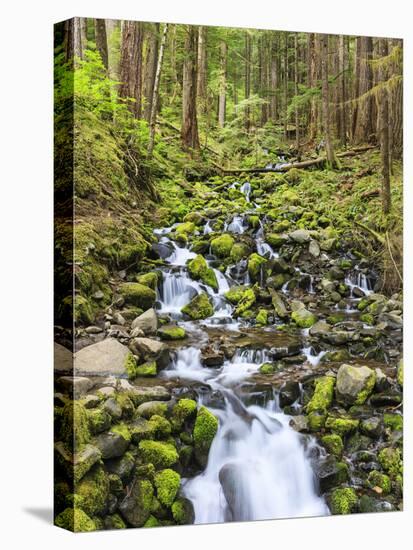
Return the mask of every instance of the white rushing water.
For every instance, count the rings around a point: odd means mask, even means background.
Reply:
[[[365,274],[358,270],[357,265],[353,273],[346,277],[344,282],[348,285],[351,290],[351,294],[353,294],[353,289],[358,288],[362,290],[365,295],[369,295],[373,293],[373,290],[371,286],[370,282],[368,278]]]
[[[274,397],[263,407],[256,405],[245,406],[232,388],[258,370],[261,363],[268,359],[267,352],[263,350],[246,350],[238,352],[231,361],[226,361],[221,369],[210,369],[202,367],[199,350],[193,347],[179,350],[171,370],[165,372],[165,376],[205,382],[214,390],[221,390],[224,396],[224,409],[210,409],[219,417],[219,428],[211,447],[206,469],[194,478],[185,481],[183,492],[193,503],[195,512],[195,523],[212,523],[228,521],[254,520],[325,515],[329,514],[325,501],[318,496],[310,458],[311,448],[315,446],[315,440],[309,439],[305,447],[302,437],[289,426],[289,417],[281,411]]]

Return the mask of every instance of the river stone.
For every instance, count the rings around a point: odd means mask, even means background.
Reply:
[[[270,288],[269,287],[269,291],[274,309],[278,317],[282,319],[288,317],[288,313],[283,301],[279,293],[274,290]]]
[[[289,234],[290,239],[300,244],[307,242],[309,242],[311,238],[310,232],[304,229],[297,229]]]
[[[316,475],[318,479],[321,494],[322,494],[339,485],[347,481],[349,473],[348,470],[348,466],[342,462],[338,462],[333,455],[328,455],[326,459],[319,463],[316,467]]]
[[[151,362],[156,361],[159,370],[167,367],[169,363],[169,351],[166,344],[157,340],[146,338],[134,338],[130,343],[130,347],[135,354],[141,356],[145,362]]]
[[[219,480],[231,514],[231,521],[241,521],[249,519],[249,503],[243,496],[243,480],[248,474],[244,465],[233,462],[224,465],[219,472]]]
[[[93,385],[90,379],[85,377],[75,376],[64,376],[59,378],[56,382],[59,387],[67,394],[73,395],[74,399],[78,399],[89,391]]]
[[[320,247],[317,241],[313,240],[311,240],[309,246],[309,254],[316,258],[319,257],[321,250],[320,252]]]
[[[135,386],[130,390],[129,395],[136,407],[137,406],[150,401],[166,401],[170,400],[171,396],[169,391],[165,387],[161,386],[151,386],[145,387],[139,386]]]
[[[129,445],[129,441],[128,441],[119,433],[111,432],[110,432],[97,436],[95,443],[97,447],[100,451],[103,459],[109,459],[119,457],[123,455],[126,451]]]
[[[359,405],[363,404],[372,392],[375,384],[375,372],[367,366],[358,367],[346,364],[342,364],[337,372],[336,389],[336,397],[338,402],[347,405]]]
[[[158,326],[158,321],[155,309],[151,308],[146,311],[134,319],[131,326],[132,330],[138,328],[142,330],[145,335],[152,335],[156,333]]]
[[[307,415],[297,415],[292,417],[289,424],[295,431],[300,432],[307,432],[308,430],[308,419]]]
[[[124,519],[133,527],[142,527],[148,519],[151,513],[153,494],[153,487],[150,481],[146,479],[135,479],[131,487],[126,496],[119,506],[119,510]]]
[[[279,398],[280,406],[283,407],[293,404],[300,396],[300,387],[298,382],[292,381],[287,381],[280,387]]]
[[[124,455],[118,458],[111,459],[105,462],[105,467],[107,471],[118,476],[123,480],[129,478],[132,472],[135,465],[135,460],[132,453],[125,453]]]
[[[331,331],[331,326],[326,322],[322,320],[321,320],[317,322],[309,329],[309,335],[315,337],[319,337]]]
[[[54,369],[55,373],[63,374],[69,373],[73,373],[73,354],[70,350],[56,342],[54,344]]]
[[[109,414],[114,421],[119,420],[121,419],[122,415],[122,409],[115,399],[114,398],[110,398],[105,401],[105,402],[103,406],[103,410]]]
[[[74,454],[67,449],[63,442],[57,442],[55,445],[55,454],[56,460],[59,465],[66,473],[69,479],[74,479],[76,484],[92,467],[96,463],[101,459],[101,454],[98,448],[90,444],[86,444],[83,448]]]
[[[359,334],[352,332],[343,331],[339,330],[335,331],[331,331],[324,333],[320,334],[320,337],[325,341],[335,346],[340,345],[346,344],[350,342],[359,340]]]
[[[104,376],[111,375],[119,377],[122,376],[127,376],[127,361],[131,354],[128,348],[117,340],[113,338],[108,338],[86,347],[75,353],[74,358],[75,373],[79,376]]]

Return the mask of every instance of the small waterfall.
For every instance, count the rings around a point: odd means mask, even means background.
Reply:
[[[230,232],[236,234],[242,234],[244,233],[246,228],[244,226],[244,220],[243,216],[236,215],[229,224],[225,224],[224,228],[224,232]]]
[[[363,291],[366,296],[373,293],[372,286],[368,277],[362,272],[358,270],[358,266],[356,266],[353,272],[348,275],[345,279],[345,284],[350,287],[352,297],[354,288],[357,288]]]
[[[173,241],[165,237],[163,237],[160,242],[167,242],[171,243],[174,249],[172,253],[165,261],[170,264],[174,266],[185,266],[188,260],[192,259],[197,255],[192,252],[186,247],[180,247]]]
[[[249,204],[250,200],[251,186],[249,182],[245,182],[240,188],[240,190],[244,195],[246,199],[246,200]]]
[[[160,304],[159,312],[163,313],[169,313],[175,316],[181,316],[181,308],[185,306],[195,295],[202,291],[200,284],[190,279],[185,269],[181,269],[179,270],[170,270],[166,272],[163,272],[163,279],[161,289],[158,296],[158,300]]]
[[[213,232],[213,229],[211,227],[211,222],[212,221],[208,220],[204,227],[203,235],[209,234]]]
[[[219,370],[203,368],[200,361],[200,352],[193,347],[178,352],[171,370],[165,372],[164,376],[178,376],[182,378],[206,382],[214,390],[220,390],[225,397],[223,409],[212,409],[219,419],[219,428],[211,447],[206,469],[200,474],[184,482],[183,494],[193,502],[195,513],[195,524],[324,515],[330,514],[324,501],[318,495],[310,457],[311,449],[316,445],[313,438],[304,446],[302,437],[289,426],[289,418],[279,408],[275,399],[270,400],[265,407],[254,405],[246,406],[231,388],[256,370],[264,357],[262,350],[244,350],[238,353]]]
[[[306,356],[307,360],[313,367],[318,366],[322,357],[328,352],[324,351],[320,351],[318,354],[314,354],[314,351],[312,347],[307,347],[302,349],[302,353]]]

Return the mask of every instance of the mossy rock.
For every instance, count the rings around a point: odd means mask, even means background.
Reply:
[[[176,433],[181,431],[186,423],[196,417],[197,405],[195,400],[185,398],[181,398],[173,407],[170,419],[173,431]]]
[[[317,411],[309,413],[307,417],[308,427],[311,432],[318,432],[322,430],[324,428],[326,420],[326,414],[319,411]]]
[[[113,515],[106,516],[104,520],[105,529],[109,530],[113,530],[126,529],[126,525],[125,523],[119,514],[111,514]]]
[[[141,457],[144,462],[153,464],[158,469],[162,469],[170,467],[178,462],[178,454],[174,445],[170,443],[148,440],[142,440],[139,444],[139,452]]]
[[[309,415],[309,413],[317,412],[324,413],[331,407],[333,400],[334,394],[335,378],[331,376],[324,376],[319,378],[315,382],[315,387],[313,395],[311,399],[306,406],[306,411]]]
[[[270,363],[264,363],[264,364],[260,366],[259,370],[260,374],[266,375],[270,375],[275,373],[277,369],[276,368],[274,364]]]
[[[401,454],[398,448],[391,447],[386,447],[381,449],[378,455],[379,462],[382,467],[388,474],[394,478],[402,473],[402,465]]]
[[[191,501],[185,498],[180,498],[176,499],[171,508],[174,521],[179,525],[184,525],[193,524],[195,517],[193,505]]]
[[[146,311],[154,305],[156,298],[156,294],[154,290],[149,287],[139,283],[128,282],[122,284],[119,289],[120,295],[124,298],[126,303],[130,305],[136,306]]]
[[[312,313],[303,307],[292,312],[291,317],[297,326],[304,329],[309,328],[314,325],[317,321],[317,316]]]
[[[248,263],[248,272],[252,281],[257,282],[261,280],[262,271],[267,263],[267,259],[263,257],[256,253],[254,253],[249,256]]]
[[[97,529],[95,522],[82,510],[77,508],[68,508],[61,512],[55,519],[55,525],[64,529],[74,532],[91,532]]]
[[[79,294],[76,294],[73,301],[73,319],[75,323],[92,324],[94,319],[93,309],[88,299],[83,296]],[[70,297],[70,303],[72,300]]]
[[[251,251],[250,247],[247,244],[243,243],[235,243],[232,248],[231,250],[230,257],[233,262],[236,263],[250,255]]]
[[[391,492],[391,481],[388,475],[382,473],[377,471],[378,470],[374,470],[369,473],[367,480],[368,485],[374,490],[379,489],[380,494],[386,495]]]
[[[176,472],[170,469],[165,469],[155,474],[154,483],[157,490],[157,497],[160,502],[166,507],[170,507],[175,499],[179,490],[181,480],[180,475]]]
[[[205,319],[213,315],[214,311],[213,307],[207,294],[205,293],[201,293],[193,298],[188,304],[181,309],[181,312],[189,316],[192,320],[196,320]]]
[[[240,302],[243,297],[245,292],[249,287],[243,285],[237,286],[235,285],[230,288],[224,295],[225,297],[231,304],[236,305]]]
[[[332,515],[340,515],[349,514],[355,511],[358,502],[358,498],[356,493],[354,489],[347,487],[343,488],[339,488],[334,490],[329,497],[330,508]]]
[[[67,448],[74,451],[80,450],[82,446],[89,442],[91,437],[89,427],[89,421],[87,411],[83,404],[78,401],[69,401],[64,407],[62,413],[61,438],[64,442]]]
[[[199,464],[203,467],[205,467],[207,463],[209,450],[218,429],[218,420],[216,416],[208,410],[205,406],[201,406],[198,411],[193,431],[193,435],[195,456]]]
[[[215,290],[218,290],[218,284],[215,273],[213,269],[208,267],[208,265],[205,259],[202,255],[198,254],[195,258],[189,261],[187,265],[189,273],[192,279],[198,280],[209,286]]]
[[[147,479],[136,479],[132,485],[126,496],[119,505],[119,510],[126,522],[133,527],[142,527],[150,517],[154,494],[153,484]]]
[[[403,357],[399,362],[397,370],[397,381],[400,386],[403,387],[404,376],[403,373]]]
[[[158,330],[157,335],[163,340],[170,341],[177,340],[181,340],[186,338],[186,331],[183,327],[175,326],[164,326]]]
[[[148,519],[143,526],[145,528],[152,528],[161,526],[161,524],[157,518],[155,516],[151,515],[150,515]]]
[[[266,326],[268,323],[268,311],[264,309],[260,309],[256,317],[256,324],[259,326]]]
[[[155,361],[151,362],[147,362],[142,364],[138,366],[134,369],[134,374],[133,376],[129,376],[130,380],[131,378],[142,377],[156,377],[157,375],[157,365]]]
[[[159,272],[149,272],[144,274],[137,276],[136,281],[141,284],[150,288],[156,291],[160,279],[160,275]]]
[[[354,431],[358,428],[360,421],[356,419],[341,417],[336,417],[329,415],[326,420],[325,427],[329,430],[341,436],[342,437]]]
[[[403,430],[403,416],[399,414],[385,413],[384,412],[383,418],[383,422],[385,427],[386,427],[393,431],[397,431],[402,432]]]
[[[211,250],[213,254],[219,258],[225,259],[230,256],[232,248],[234,244],[234,239],[231,235],[227,234],[223,234],[211,240]]]
[[[277,249],[281,247],[288,240],[287,236],[281,234],[275,233],[267,233],[265,237],[266,242],[272,247]]]
[[[175,229],[175,233],[179,236],[187,236],[195,232],[196,228],[196,226],[194,222],[188,221],[189,222],[180,223]]]
[[[158,415],[153,415],[149,420],[149,426],[153,435],[155,439],[165,439],[169,437],[171,433],[171,424],[167,419],[162,416]]]
[[[100,408],[96,408],[87,410],[87,414],[89,423],[89,429],[92,434],[96,434],[101,433],[109,429],[111,424],[111,417],[107,412]]]
[[[338,458],[341,458],[344,448],[343,442],[341,437],[337,434],[329,434],[321,437],[321,442],[328,452],[328,453],[332,454]]]
[[[107,474],[101,466],[97,465],[84,476],[79,483],[75,484],[75,492],[80,501],[80,508],[90,516],[102,514],[106,509],[107,503],[109,496],[109,479]]]
[[[253,288],[247,288],[243,293],[242,297],[239,302],[234,312],[234,316],[242,316],[248,318],[252,317],[253,313],[252,314],[251,308],[254,304],[256,300],[255,292],[254,292]]]

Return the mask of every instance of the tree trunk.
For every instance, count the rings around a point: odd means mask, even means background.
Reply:
[[[198,49],[197,56],[198,62],[197,85],[197,95],[200,102],[199,106],[204,114],[207,110],[207,28],[204,26],[200,26],[198,32]]]
[[[308,38],[308,86],[311,88],[315,88],[317,85],[317,73],[316,50],[316,35],[313,33],[309,33]],[[317,102],[315,98],[312,98],[310,103],[309,124],[309,141],[314,142],[317,135]]]
[[[119,79],[119,69],[118,48],[117,44],[114,44],[114,33],[119,30],[120,22],[116,20],[105,19],[106,27],[106,32],[108,48],[108,73],[110,78],[116,81],[120,80]]]
[[[341,144],[345,146],[347,141],[346,114],[347,107],[346,106],[346,87],[345,72],[346,68],[345,49],[345,39],[344,35],[339,35],[339,80],[338,84],[339,118],[339,135]]]
[[[73,20],[73,53],[76,57],[81,59],[83,58],[83,54],[85,47],[86,42],[85,41],[85,36],[83,31],[84,29],[84,22],[81,20],[84,18],[74,17]]]
[[[298,89],[298,81],[299,77],[298,70],[298,33],[295,33],[294,38],[294,47],[295,51],[294,62],[294,93],[297,97],[299,92]],[[299,150],[300,146],[299,122],[299,111],[297,106],[295,109],[295,137],[296,141],[295,145],[297,150]]]
[[[251,92],[251,39],[250,35],[248,31],[246,31],[245,38],[245,99],[249,99]],[[247,132],[249,132],[250,126],[250,110],[248,106],[245,110],[245,125]]]
[[[353,117],[353,143],[363,143],[370,142],[374,133],[373,122],[373,102],[371,96],[363,97],[372,87],[372,81],[373,77],[371,63],[373,50],[372,37],[356,37],[356,53],[355,96],[356,102]]]
[[[150,127],[150,135],[148,147],[148,155],[151,156],[153,151],[156,127],[156,120],[158,107],[160,82],[161,76],[162,66],[168,30],[168,25],[167,23],[164,25],[161,42],[159,50],[159,54],[157,57],[157,64],[154,85],[153,90],[153,94],[151,102],[151,110],[149,123]]]
[[[129,21],[124,21],[122,28],[121,53],[120,64],[120,77],[121,83],[119,91],[120,98],[134,98],[134,103],[130,102],[129,107],[136,118],[141,118],[142,110],[142,54],[143,32],[143,25],[141,22]]]
[[[278,116],[278,107],[277,103],[278,87],[278,45],[279,37],[277,33],[272,39],[271,48],[271,57],[270,74],[270,88],[271,92],[270,107],[270,115],[273,122],[276,123]]]
[[[225,124],[226,98],[226,87],[227,65],[227,45],[225,41],[221,41],[220,46],[220,71],[219,94],[218,117],[218,123],[219,127],[223,128]]]
[[[147,47],[145,69],[144,89],[145,101],[144,118],[149,122],[151,117],[153,93],[156,74],[158,58],[158,47],[159,23],[154,24],[149,24],[147,31]]]
[[[382,169],[382,203],[383,211],[386,215],[390,212],[391,204],[390,181],[390,160],[389,137],[389,116],[388,93],[386,82],[387,80],[387,74],[386,65],[381,65],[378,72],[380,90],[377,98],[378,116],[378,121],[380,141],[380,146]],[[378,46],[380,58],[382,58],[388,55],[388,44],[386,38],[380,38]]]
[[[95,38],[97,50],[99,51],[103,64],[106,70],[108,69],[108,46],[105,21],[104,19],[94,19],[95,33]]]
[[[188,25],[186,29],[185,48],[184,47],[185,54],[183,68],[182,108],[182,123],[181,136],[183,147],[188,150],[199,150],[199,142],[197,118],[196,106],[197,90],[197,66],[198,30],[196,26]]]
[[[288,34],[286,31],[285,35],[284,52],[283,80],[284,98],[284,137],[287,141],[288,137],[288,118],[287,114],[288,106]]]
[[[322,83],[322,111],[323,115],[324,137],[327,161],[331,168],[337,167],[337,161],[335,155],[332,141],[331,130],[330,108],[329,95],[328,68],[328,48],[329,42],[327,34],[320,35],[321,57]]]

